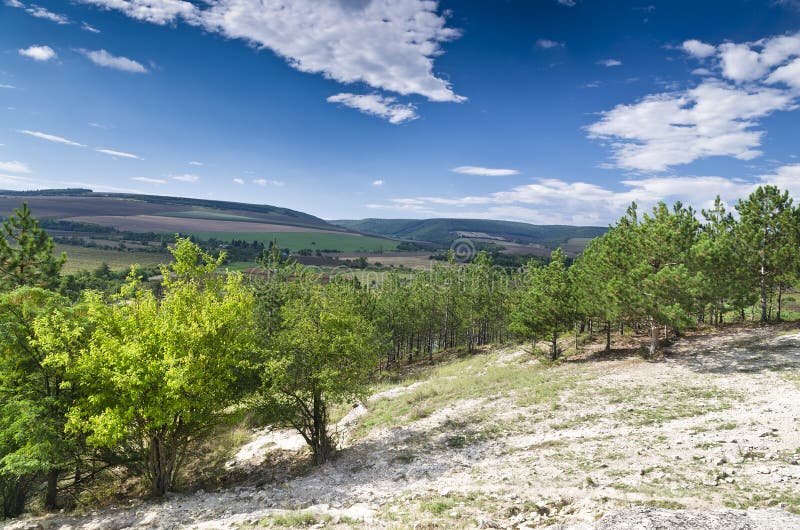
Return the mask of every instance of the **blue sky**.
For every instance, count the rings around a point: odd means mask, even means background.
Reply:
[[[598,0],[448,1],[405,0],[81,0],[64,1],[0,0],[0,188],[17,189],[72,186],[274,204],[329,218],[454,216],[508,219],[532,222],[604,225],[618,217],[633,199],[645,206],[660,200],[684,200],[702,208],[719,193],[730,204],[762,182],[780,185],[800,198],[800,149],[797,142],[800,96],[800,0],[751,0],[610,2]]]

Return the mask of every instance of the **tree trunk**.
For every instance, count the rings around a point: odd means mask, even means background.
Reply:
[[[648,356],[653,359],[658,349],[659,338],[658,337],[658,328],[655,322],[651,320],[650,325],[650,344],[648,352]]]
[[[783,284],[779,283],[778,289],[777,306],[777,320],[779,321],[781,320],[782,304]]]
[[[311,439],[312,451],[315,465],[321,465],[327,462],[332,451],[332,446],[330,438],[327,431],[327,413],[326,406],[322,398],[321,390],[315,390],[313,397],[313,415]]]
[[[766,264],[766,259],[765,252],[763,249],[762,251],[760,273],[761,276],[760,281],[761,309],[761,322],[766,323],[768,319],[767,308],[767,287]]]
[[[151,481],[151,495],[158,497],[163,496],[173,487],[176,458],[175,448],[167,444],[165,433],[161,433],[151,436],[148,459],[148,470]]]
[[[606,342],[605,351],[607,352],[611,351],[611,325],[610,321],[606,321]]]
[[[558,359],[558,334],[555,330],[553,333],[552,339],[551,350],[551,360],[554,361]]]
[[[49,510],[53,510],[57,509],[57,491],[59,472],[57,469],[51,469],[47,474],[47,484],[45,498],[45,508]]]

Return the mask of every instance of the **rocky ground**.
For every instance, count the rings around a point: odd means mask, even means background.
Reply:
[[[298,436],[283,431],[258,430],[226,466],[230,472],[244,478],[239,485],[218,491],[178,494],[160,502],[147,502],[81,515],[58,515],[6,523],[7,529],[236,528],[324,527],[329,528],[463,528],[668,529],[799,529],[800,496],[800,332],[785,328],[735,330],[685,338],[675,343],[661,360],[647,362],[634,354],[603,355],[594,346],[558,365],[546,366],[523,350],[509,349],[459,359],[427,371],[400,385],[383,389],[340,421],[343,447],[336,461],[303,473],[280,475],[270,471],[271,454],[295,455],[305,450]]]

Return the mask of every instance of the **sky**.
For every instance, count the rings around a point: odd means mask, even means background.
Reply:
[[[289,207],[328,219],[460,217],[514,220],[542,224],[608,225],[634,200],[643,208],[677,199],[703,209],[719,194],[729,206],[761,184],[776,184],[800,200],[800,0],[641,0],[449,0],[0,0],[0,189],[86,187],[98,191],[130,192],[229,200]]]

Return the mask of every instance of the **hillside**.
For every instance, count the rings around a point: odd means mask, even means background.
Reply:
[[[607,229],[603,227],[589,227],[558,225],[535,225],[519,222],[477,219],[453,219],[449,218],[429,219],[380,219],[373,218],[360,220],[332,220],[332,224],[366,233],[413,241],[428,242],[447,247],[456,239],[464,237],[484,242],[513,243],[524,245],[539,246],[549,249],[553,249],[570,242],[577,243],[576,251],[582,249],[589,239],[602,235]]]
[[[800,414],[800,337],[795,325],[763,328],[734,328],[714,334],[689,336],[674,344],[660,361],[647,361],[634,354],[639,337],[616,337],[614,355],[600,353],[602,345],[594,342],[557,365],[548,365],[517,346],[449,360],[434,367],[416,365],[403,381],[378,387],[364,405],[340,411],[338,428],[344,445],[336,460],[313,470],[301,464],[306,456],[303,439],[289,430],[237,431],[240,444],[231,447],[220,490],[177,494],[160,503],[140,502],[83,516],[54,515],[41,520],[12,522],[7,528],[207,528],[236,529],[316,527],[335,528],[561,528],[578,530],[707,528],[712,530],[733,529],[800,528],[800,518],[782,510],[797,512],[800,505],[797,418]]]
[[[171,237],[176,233],[189,234],[203,240],[212,240],[224,243],[236,240],[266,244],[276,240],[282,248],[298,251],[303,249],[340,252],[379,252],[395,250],[397,242],[385,236],[368,236],[327,222],[310,214],[276,206],[177,197],[96,192],[86,189],[66,189],[25,192],[0,191],[0,219],[8,216],[25,201],[50,234],[61,243],[113,250],[123,243],[130,254],[140,250],[157,251],[153,248],[140,248],[142,244],[159,247],[161,241],[140,234],[161,234]],[[84,252],[79,266],[91,268],[109,259],[99,255],[94,260]],[[126,264],[147,261],[147,256],[127,256]]]

